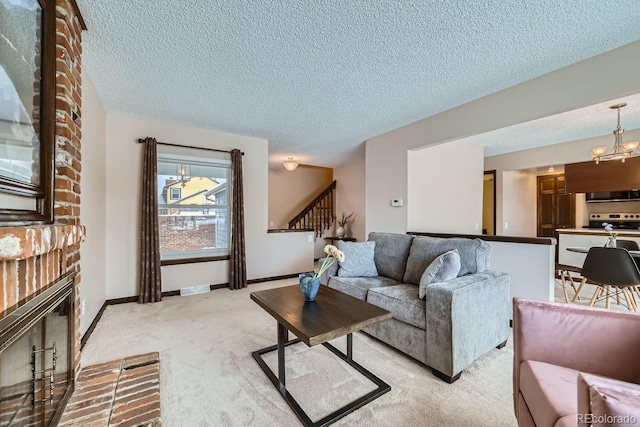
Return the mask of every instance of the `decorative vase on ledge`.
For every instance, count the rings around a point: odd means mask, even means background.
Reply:
[[[342,226],[340,226],[336,228],[336,236],[341,238],[345,236],[346,232],[346,229]]]
[[[614,248],[617,247],[616,242],[616,238],[614,237],[609,237],[607,241],[605,246],[608,247]]]
[[[320,277],[314,277],[315,273],[311,272],[299,274],[299,278],[300,288],[303,295],[306,301],[314,301],[319,290],[320,282]]]

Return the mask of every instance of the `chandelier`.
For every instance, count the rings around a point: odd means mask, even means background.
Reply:
[[[176,174],[178,179],[182,184],[183,188],[185,186],[187,182],[191,179],[191,176],[190,165],[181,164],[177,166],[177,172]]]
[[[591,152],[592,158],[598,165],[600,161],[617,160],[621,160],[623,163],[628,158],[632,157],[640,144],[640,141],[630,141],[622,143],[622,135],[624,131],[621,127],[620,122],[620,109],[627,105],[626,103],[623,103],[610,106],[611,109],[617,109],[617,128],[612,132],[615,136],[615,143],[610,153],[606,154],[606,147],[604,146],[595,147]]]

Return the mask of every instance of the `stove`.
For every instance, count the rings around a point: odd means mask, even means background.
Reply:
[[[603,228],[602,223],[606,222],[612,225],[614,229],[630,229],[637,230],[640,226],[640,213],[591,213],[589,216],[589,224],[586,228]]]

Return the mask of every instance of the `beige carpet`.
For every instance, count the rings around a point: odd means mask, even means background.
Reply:
[[[108,307],[83,351],[82,362],[85,366],[132,355],[156,351],[160,352],[162,421],[165,426],[296,426],[300,423],[251,356],[252,351],[276,344],[276,322],[249,298],[250,292],[278,286],[296,284],[296,279],[253,285],[240,291],[218,290],[200,295],[165,298],[161,303],[142,305],[134,303]],[[512,343],[481,358],[455,384],[449,385],[434,377],[425,366],[362,333],[354,335],[354,359],[391,385],[391,391],[334,424],[338,426],[516,426],[512,405]],[[372,384],[337,359],[323,346],[308,348],[302,343],[287,347],[287,387],[313,420],[317,419],[372,388]],[[275,353],[264,356],[275,370]],[[331,342],[344,350],[345,339]]]

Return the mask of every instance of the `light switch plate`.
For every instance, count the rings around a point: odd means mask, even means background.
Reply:
[[[402,207],[403,205],[403,199],[392,199],[391,202],[391,206],[396,207]]]

